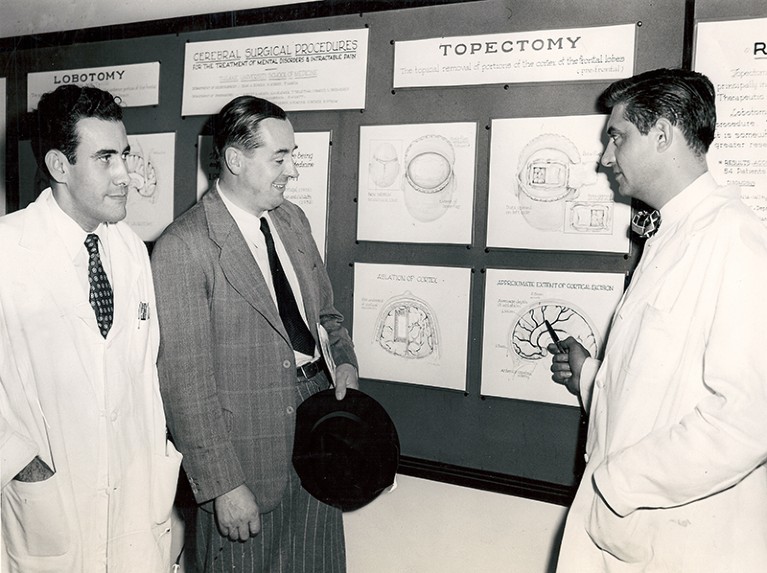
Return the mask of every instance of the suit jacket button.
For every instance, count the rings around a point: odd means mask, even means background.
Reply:
[[[286,408],[286,412],[288,415],[292,415],[294,413],[295,409],[291,406],[290,406]]]
[[[291,362],[288,360],[284,360],[282,364],[284,368],[289,369],[291,365]]]

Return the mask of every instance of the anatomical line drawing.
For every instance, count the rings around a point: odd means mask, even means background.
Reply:
[[[400,158],[398,151],[393,143],[388,141],[377,142],[374,148],[370,158],[368,171],[370,180],[376,187],[383,188],[388,188],[394,185],[401,170]]]
[[[474,174],[476,166],[476,140],[477,124],[473,122],[453,123],[374,125],[360,126],[358,177],[358,207],[357,240],[406,243],[467,244],[472,242],[474,190]]]
[[[509,329],[508,338],[508,353],[515,364],[514,375],[529,377],[538,362],[549,354],[546,348],[552,341],[544,322],[549,321],[560,340],[571,336],[580,342],[593,356],[597,355],[599,348],[597,332],[587,315],[570,303],[558,300],[546,300],[536,302],[527,306],[519,313]]]
[[[137,149],[132,148],[131,152],[126,159],[126,166],[130,180],[128,186],[129,193],[134,192],[140,197],[153,203],[157,201],[157,177],[155,169],[152,162],[148,157],[144,157],[140,147]]]
[[[566,202],[574,200],[577,196],[580,188],[595,183],[597,176],[594,164],[582,164],[579,149],[566,137],[559,134],[547,133],[532,139],[520,152],[517,166],[516,191],[523,217],[533,228],[549,231],[562,231],[566,224]],[[588,218],[579,217],[578,221],[580,228],[572,227],[579,230],[585,226],[589,231]],[[602,203],[600,207],[609,208],[609,203]]]
[[[382,307],[378,315],[374,335],[374,342],[390,354],[407,359],[438,358],[440,337],[436,317],[432,308],[423,300],[413,295],[410,290],[389,299]]]
[[[419,221],[428,222],[439,218],[447,209],[455,189],[455,151],[450,141],[441,135],[432,134],[420,137],[409,144],[404,157],[404,175],[402,182],[405,204],[410,214]]]
[[[613,202],[573,202],[567,204],[567,208],[568,214],[566,224],[566,230],[570,229],[577,232],[586,233],[608,233],[612,231],[613,217]]]

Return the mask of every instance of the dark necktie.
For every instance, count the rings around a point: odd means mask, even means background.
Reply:
[[[265,238],[273,283],[277,300],[279,313],[294,350],[310,356],[314,354],[315,342],[300,313],[293,293],[275,249],[274,243],[267,220],[261,217],[260,228]]]
[[[661,223],[661,216],[659,210],[654,210],[650,211],[640,210],[634,216],[631,223],[631,230],[643,238],[648,238],[657,232]]]
[[[100,259],[98,247],[98,236],[94,234],[88,234],[84,242],[89,254],[88,277],[90,289],[89,294],[89,301],[94,311],[99,329],[103,337],[106,338],[113,321],[113,292]]]

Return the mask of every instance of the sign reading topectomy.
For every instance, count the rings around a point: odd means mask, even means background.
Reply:
[[[187,43],[185,52],[182,115],[204,115],[216,113],[229,101],[238,95],[250,94],[270,100],[288,111],[310,110],[361,109],[365,107],[368,38],[368,29],[360,29],[270,36]]]
[[[111,93],[122,107],[137,107],[155,105],[159,104],[159,84],[160,62],[145,63],[78,69],[28,73],[27,111],[33,111],[43,94],[52,91],[61,85],[70,84],[97,87]]]
[[[635,24],[611,26],[439,38],[395,42],[393,88],[475,85],[499,83],[517,83],[621,79],[633,75],[635,50]]]

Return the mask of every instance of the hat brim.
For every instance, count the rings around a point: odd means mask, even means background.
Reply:
[[[360,391],[349,388],[343,400],[336,399],[334,390],[330,389],[315,394],[298,406],[293,457],[293,464],[304,488],[313,496],[322,502],[345,511],[358,509],[369,503],[394,482],[399,461],[399,441],[395,425],[383,407],[375,399]]]

